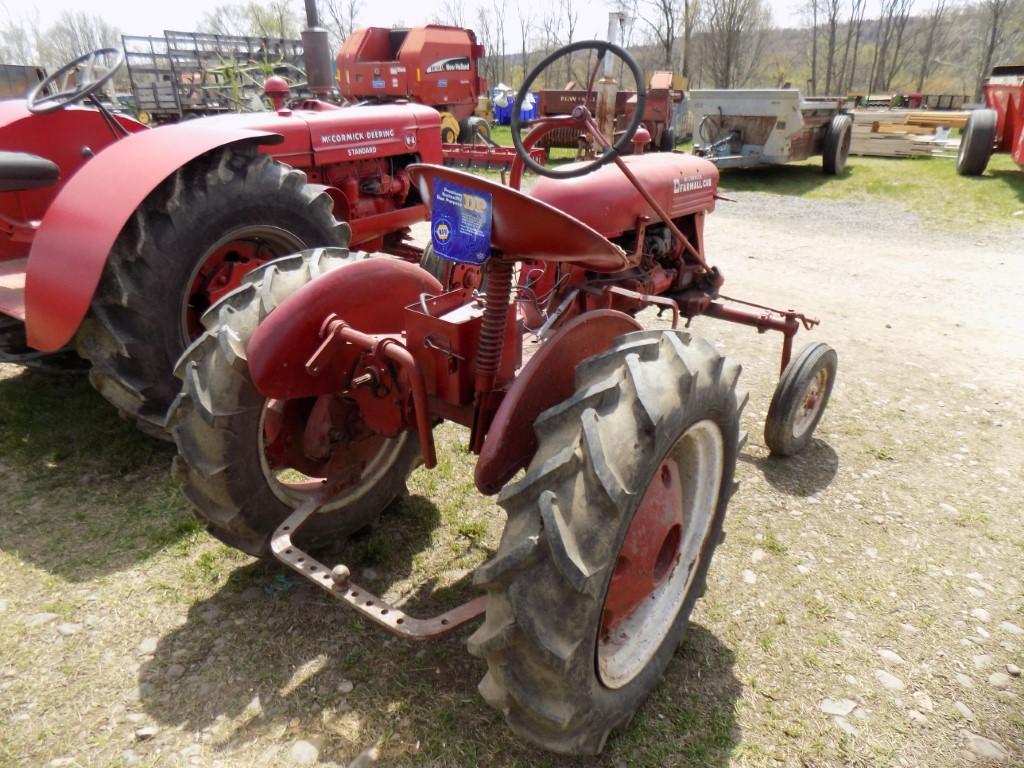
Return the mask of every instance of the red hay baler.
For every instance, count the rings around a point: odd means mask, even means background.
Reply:
[[[57,71],[23,100],[0,103],[0,312],[0,361],[43,365],[45,356],[71,345],[91,364],[90,380],[106,398],[142,426],[158,432],[179,386],[171,373],[176,359],[203,329],[202,314],[257,267],[273,259],[311,247],[357,245],[417,260],[421,252],[406,245],[407,228],[427,215],[407,169],[412,163],[442,161],[437,112],[416,104],[342,108],[316,100],[288,110],[278,94],[276,111],[203,118],[152,130],[127,116],[110,114],[94,96],[123,62],[123,52],[110,49],[85,55]]]
[[[1024,170],[1024,65],[994,67],[991,74],[985,81],[983,88],[987,108],[972,111],[962,134],[957,160],[957,171],[960,175],[977,176],[983,173],[993,152],[1008,153]]]

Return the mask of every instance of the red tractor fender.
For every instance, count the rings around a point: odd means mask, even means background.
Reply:
[[[539,445],[532,424],[542,412],[571,397],[575,391],[575,370],[579,363],[610,348],[616,338],[631,332],[642,330],[640,323],[627,314],[612,309],[601,309],[584,313],[572,319],[561,328],[535,353],[515,379],[503,399],[491,422],[475,468],[475,484],[484,495],[496,494],[519,469],[528,465]]]
[[[246,140],[266,144],[279,143],[283,138],[277,133],[227,126],[222,122],[207,126],[202,119],[134,134],[112,144],[88,161],[66,184],[48,208],[33,241],[28,261],[25,288],[27,344],[43,352],[55,351],[66,345],[73,337],[86,314],[114,242],[138,206],[159,184],[182,166],[208,151]]]
[[[256,389],[267,397],[285,399],[318,396],[335,392],[348,387],[350,355],[340,354],[315,377],[304,366],[322,343],[320,332],[325,319],[332,313],[365,334],[400,334],[405,324],[405,308],[417,302],[421,294],[439,295],[444,289],[436,279],[418,266],[392,257],[376,257],[342,266],[307,284],[290,296],[258,326],[247,347],[248,368]]]

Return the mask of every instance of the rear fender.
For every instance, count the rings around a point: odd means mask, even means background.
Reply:
[[[281,141],[279,134],[218,124],[208,126],[202,119],[137,133],[111,144],[83,166],[67,183],[48,208],[34,240],[28,259],[25,294],[27,344],[42,351],[57,351],[71,340],[88,310],[111,249],[120,232],[144,199],[163,181],[188,162],[212,150],[243,140],[272,145]]]
[[[637,320],[617,310],[603,309],[584,313],[574,318],[557,331],[532,357],[516,378],[503,399],[491,422],[475,468],[475,482],[481,492],[488,495],[496,493],[520,469],[528,465],[539,445],[532,424],[542,412],[571,397],[575,391],[575,369],[581,361],[607,350],[619,336],[643,329]]]
[[[282,399],[317,396],[333,393],[346,387],[348,373],[357,356],[356,350],[340,351],[317,376],[311,376],[304,366],[321,344],[320,329],[325,319],[333,313],[360,331],[369,334],[400,334],[404,327],[404,308],[418,301],[421,294],[439,295],[443,289],[436,279],[417,266],[395,258],[381,256],[342,266],[309,283],[287,299],[260,324],[250,341],[247,352],[249,370],[257,390],[268,397]]]

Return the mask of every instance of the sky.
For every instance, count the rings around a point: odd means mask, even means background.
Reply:
[[[174,0],[170,2],[157,2],[113,0],[94,0],[87,4],[65,0],[50,0],[38,2],[4,3],[15,15],[31,19],[37,15],[43,29],[65,11],[87,11],[102,17],[128,35],[160,35],[166,29],[181,31],[196,31],[205,12],[225,0]],[[395,24],[414,25],[425,23],[440,12],[444,0],[389,0],[385,2],[364,3],[356,20],[362,26],[391,26]],[[607,29],[607,11],[612,9],[611,3],[603,11],[598,3],[588,7],[586,0],[577,3],[582,11],[576,39],[603,38]],[[795,26],[799,19],[796,9],[801,5],[800,0],[768,0],[773,10],[774,22],[779,26]],[[538,8],[551,7],[551,0],[522,0],[508,4],[510,9],[520,6]],[[472,7],[476,6],[475,0],[467,0]]]

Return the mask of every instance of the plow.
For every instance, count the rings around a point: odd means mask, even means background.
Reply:
[[[522,88],[512,111],[514,153],[507,184],[495,183],[431,161],[408,164],[409,197],[430,213],[431,242],[420,262],[355,251],[346,243],[302,251],[252,270],[201,317],[202,330],[176,364],[181,390],[166,422],[179,448],[174,470],[186,495],[215,537],[254,555],[272,556],[339,602],[397,636],[417,640],[441,637],[482,617],[467,645],[488,667],[478,690],[518,735],[550,751],[595,755],[657,685],[683,636],[723,530],[742,441],[740,365],[682,326],[701,316],[781,335],[780,378],[765,422],[765,444],[778,457],[796,454],[810,442],[830,398],[837,371],[837,353],[819,341],[794,352],[795,336],[818,325],[809,315],[723,295],[724,274],[707,259],[705,222],[717,203],[718,170],[707,160],[683,154],[645,154],[643,72],[628,53],[612,43],[579,42],[552,53],[525,79],[528,84],[561,57],[588,50],[597,56],[584,99],[569,114],[542,117],[522,136]],[[496,498],[508,517],[498,550],[473,575],[479,595],[434,617],[414,617],[353,581],[351,564],[318,560],[318,550],[372,523],[402,491],[412,469],[437,465],[433,428],[445,421],[464,427],[478,492]],[[634,78],[638,102],[627,126],[608,139],[588,108],[600,67],[616,56]],[[533,151],[551,131],[589,132],[600,151],[591,159],[548,169]],[[652,307],[669,314],[672,328],[646,331],[636,315]],[[539,177],[528,194],[519,189],[527,169]]]

